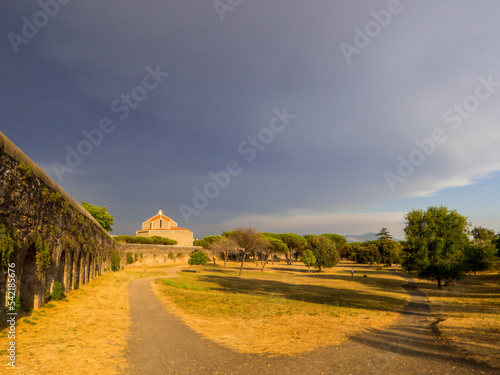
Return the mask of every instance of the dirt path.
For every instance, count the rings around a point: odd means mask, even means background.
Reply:
[[[397,323],[385,330],[374,330],[353,338],[339,346],[332,346],[315,350],[309,353],[292,357],[270,357],[235,353],[199,335],[166,310],[151,289],[151,279],[141,279],[131,282],[129,289],[132,326],[127,353],[129,368],[126,374],[253,374],[390,374],[498,374],[498,370],[463,358],[442,343],[432,326],[437,324],[429,314],[429,307],[424,293],[416,289],[416,284],[410,281],[405,287],[410,296],[410,300]],[[168,273],[174,277],[176,269],[170,269]]]

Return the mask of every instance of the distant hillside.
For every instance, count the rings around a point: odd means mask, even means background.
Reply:
[[[366,240],[372,241],[377,239],[376,234],[377,233],[372,232],[368,232],[368,233],[360,235],[344,235],[344,236],[349,243],[356,242],[363,242],[368,241]]]
[[[357,242],[361,242],[377,240],[378,239],[375,232],[369,232],[361,235],[344,235],[348,243]],[[394,238],[392,240],[399,241],[398,239]]]

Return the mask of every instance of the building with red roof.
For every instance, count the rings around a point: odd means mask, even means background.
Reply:
[[[193,232],[188,229],[178,227],[176,222],[162,213],[161,208],[157,215],[156,215],[142,223],[142,229],[136,232],[136,236],[150,237],[155,236],[166,237],[177,241],[178,242],[177,246],[193,246]]]

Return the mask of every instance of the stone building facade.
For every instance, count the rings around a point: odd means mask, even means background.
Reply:
[[[178,227],[175,221],[163,214],[162,210],[160,209],[157,215],[154,216],[142,223],[142,228],[136,232],[136,236],[141,237],[139,236],[150,237],[155,236],[166,237],[177,241],[178,242],[177,246],[193,246],[193,232],[188,229]]]

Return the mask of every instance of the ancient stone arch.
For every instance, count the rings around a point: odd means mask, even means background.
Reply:
[[[77,289],[76,288],[76,287],[85,283],[85,281],[82,276],[82,253],[81,251],[77,253],[75,253],[74,270],[73,275],[74,273],[73,288]]]
[[[27,250],[23,260],[22,261],[22,267],[18,270],[19,286],[19,294],[22,304],[21,304],[24,309],[31,309],[40,306],[42,302],[40,298],[40,289],[42,285],[37,268],[37,261],[35,244],[33,243]]]

